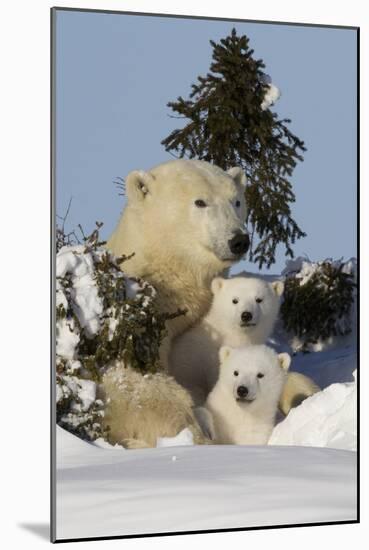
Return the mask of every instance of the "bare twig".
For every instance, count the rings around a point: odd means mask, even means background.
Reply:
[[[82,235],[84,242],[85,240],[85,243],[88,238],[84,233],[83,229],[81,225],[82,224],[78,224],[78,227]]]
[[[71,196],[68,204],[66,213],[65,213],[64,217],[58,216],[57,214],[57,217],[63,221],[61,229],[64,234],[65,230],[65,223],[69,213],[71,206],[73,198],[73,196]]]

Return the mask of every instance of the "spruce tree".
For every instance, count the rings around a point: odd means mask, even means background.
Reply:
[[[179,117],[190,121],[183,128],[174,130],[162,142],[167,152],[173,152],[180,158],[194,158],[211,162],[225,169],[238,165],[244,169],[249,181],[246,191],[246,199],[249,211],[247,221],[251,234],[251,244],[249,258],[261,267],[265,265],[269,268],[275,261],[276,248],[279,243],[285,244],[286,256],[293,257],[292,246],[295,240],[306,235],[291,216],[290,204],[296,200],[290,180],[297,161],[303,161],[302,153],[306,150],[303,142],[288,129],[289,119],[278,119],[278,115],[262,105],[266,93],[269,89],[268,78],[263,70],[265,66],[262,60],[253,59],[254,50],[249,48],[249,39],[245,36],[238,36],[234,28],[231,35],[217,43],[209,41],[213,49],[210,70],[205,77],[199,76],[197,82],[191,86],[192,90],[188,100],[181,97],[167,104]]]

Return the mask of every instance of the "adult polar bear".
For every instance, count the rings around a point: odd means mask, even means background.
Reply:
[[[169,338],[178,335],[202,318],[209,308],[212,299],[211,282],[214,277],[242,258],[249,246],[249,238],[244,226],[246,211],[244,192],[246,179],[241,168],[232,168],[227,172],[204,161],[177,160],[162,164],[148,172],[136,171],[129,174],[126,181],[127,204],[117,227],[108,241],[107,246],[116,256],[134,253],[133,257],[124,263],[124,270],[128,275],[141,277],[151,283],[157,291],[160,308],[166,312],[173,312],[179,308],[187,310],[186,315],[178,317],[168,323]]]
[[[241,259],[249,248],[249,238],[244,226],[246,211],[244,195],[246,179],[241,168],[232,168],[227,172],[205,161],[175,160],[160,165],[147,172],[135,171],[129,174],[126,181],[127,204],[117,227],[108,241],[107,246],[116,256],[134,254],[124,265],[127,275],[141,277],[151,283],[157,290],[159,307],[165,312],[175,312],[178,308],[186,310],[186,314],[167,322],[168,335],[162,346],[161,359],[166,368],[170,341],[200,320],[207,312],[212,301],[211,284],[213,278]],[[104,385],[108,404],[105,418],[111,429],[111,441],[141,439],[141,427],[147,431],[152,405],[146,398],[140,405],[140,421],[131,426],[124,422],[124,412],[129,395],[115,388],[108,374]],[[174,436],[184,426],[172,422],[170,411],[163,406],[163,416],[155,419],[152,427],[153,435],[148,445],[154,445],[155,437]],[[129,377],[129,370],[118,364],[113,378]],[[187,404],[187,415],[193,423],[193,412]],[[175,392],[173,391],[173,417],[175,417]],[[122,418],[117,417],[121,408]],[[301,393],[298,386],[295,393]],[[125,425],[125,430],[117,429]],[[183,410],[183,401],[179,406]],[[160,410],[156,402],[156,411]]]

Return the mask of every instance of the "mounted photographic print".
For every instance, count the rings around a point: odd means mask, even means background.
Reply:
[[[52,541],[69,541],[358,522],[357,422],[358,274],[357,262],[358,158],[358,28],[237,20],[170,16],[58,8],[52,10],[52,242],[53,258],[52,289],[53,342],[52,371]]]

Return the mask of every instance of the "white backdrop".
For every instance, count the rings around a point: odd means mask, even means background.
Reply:
[[[0,22],[1,82],[1,214],[0,219],[2,243],[0,302],[6,309],[1,308],[3,389],[2,394],[1,464],[2,542],[5,548],[26,547],[31,550],[47,543],[46,533],[49,515],[49,222],[49,9],[54,4],[48,0],[17,0],[2,4]],[[57,4],[62,6],[254,19],[361,26],[361,68],[362,125],[361,150],[368,152],[368,70],[368,42],[369,20],[364,8],[365,2],[354,0],[345,3],[289,0],[254,2],[227,1],[224,6],[209,1],[179,0],[174,4],[168,0],[109,0],[71,0]],[[234,545],[281,548],[287,546],[302,549],[325,545],[339,549],[358,544],[360,539],[368,535],[368,491],[362,489],[362,525],[332,526],[189,536],[93,542],[84,543],[84,548],[119,547],[142,549],[200,547],[207,545],[218,547]],[[369,387],[369,375],[365,366],[368,358],[368,345],[364,338],[368,322],[368,288],[362,288],[362,359],[361,387],[363,395],[361,417],[362,433],[367,432],[368,402],[364,389]],[[361,279],[364,283],[369,280],[368,250],[366,235],[368,231],[368,185],[362,184],[361,211],[362,268]],[[368,437],[362,437],[362,487],[368,489]],[[361,182],[368,182],[368,162],[363,152]]]

